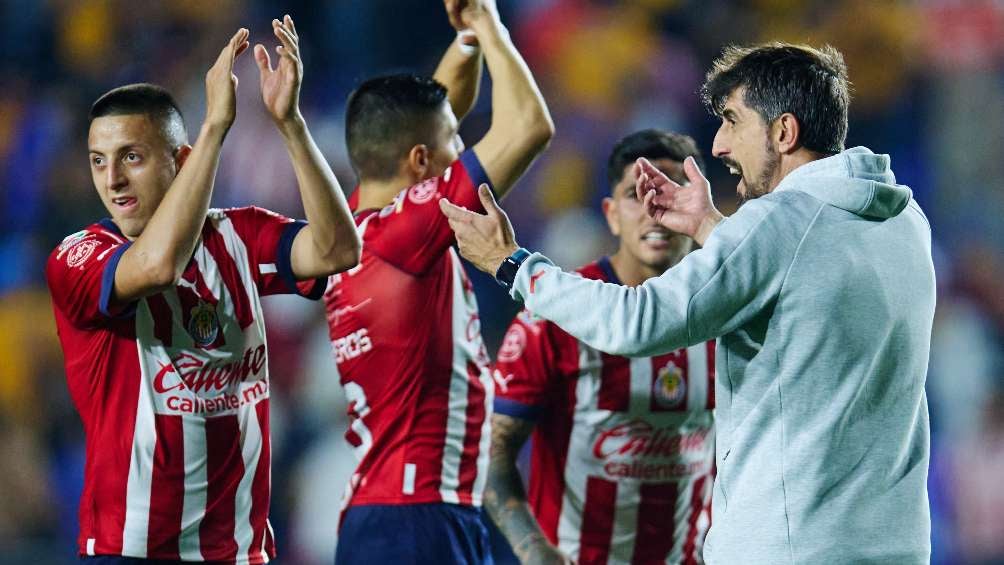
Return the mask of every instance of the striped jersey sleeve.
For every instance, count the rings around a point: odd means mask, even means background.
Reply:
[[[223,210],[233,224],[235,230],[247,247],[256,286],[261,295],[284,294],[297,294],[316,300],[322,296],[327,282],[326,278],[297,281],[292,268],[292,247],[294,239],[301,229],[307,226],[307,222],[292,219],[266,209],[254,206]]]

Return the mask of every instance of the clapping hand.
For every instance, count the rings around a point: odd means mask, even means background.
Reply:
[[[278,57],[277,66],[273,69],[268,50],[261,44],[257,44],[254,49],[255,60],[260,72],[260,81],[262,98],[267,110],[276,123],[283,123],[300,118],[298,102],[303,72],[303,67],[299,52],[298,37],[294,23],[290,15],[285,15],[282,21],[276,19],[272,20],[273,32],[281,44],[276,47]]]
[[[238,83],[238,79],[233,73],[234,60],[249,46],[247,39],[249,33],[246,28],[240,28],[229,41],[223,49],[215,62],[206,74],[206,115],[205,122],[210,125],[222,127],[224,132],[231,126],[236,116],[236,90]]]

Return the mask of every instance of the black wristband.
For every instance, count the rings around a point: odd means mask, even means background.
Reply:
[[[511,290],[518,270],[522,263],[532,254],[524,248],[519,248],[502,262],[495,275],[496,281],[507,290]]]

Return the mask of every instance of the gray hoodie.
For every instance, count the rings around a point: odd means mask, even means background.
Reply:
[[[786,176],[772,193],[748,202],[716,228],[703,246],[661,276],[633,289],[565,274],[539,253],[531,256],[519,270],[512,293],[536,315],[553,321],[567,332],[601,351],[628,356],[652,355],[720,337],[716,366],[717,477],[713,497],[713,518],[703,554],[708,563],[927,563],[930,555],[930,519],[926,484],[929,456],[929,419],[924,389],[935,303],[935,287],[929,223],[907,187],[896,184],[887,157],[859,147],[801,166]]]

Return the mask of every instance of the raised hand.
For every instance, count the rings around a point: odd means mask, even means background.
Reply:
[[[238,79],[233,73],[233,67],[235,59],[246,50],[249,44],[247,40],[249,33],[246,28],[240,28],[234,35],[223,49],[215,62],[206,74],[206,123],[228,129],[232,124],[236,115],[236,90],[238,83]]]
[[[684,171],[689,181],[682,186],[669,178],[644,158],[639,158],[635,165],[637,195],[649,216],[668,229],[689,236],[702,246],[712,230],[724,217],[714,206],[708,181],[703,175],[692,157],[687,157],[684,163]]]
[[[279,123],[286,122],[300,117],[298,103],[303,71],[303,66],[299,55],[298,38],[294,22],[289,15],[285,15],[282,22],[275,18],[272,22],[273,32],[280,42],[276,49],[278,57],[277,66],[273,69],[267,49],[261,44],[257,44],[254,49],[255,60],[259,69],[262,99],[273,120]]]
[[[460,253],[477,268],[494,276],[505,259],[518,249],[513,228],[505,212],[498,205],[488,185],[482,183],[478,190],[479,197],[486,211],[484,215],[475,213],[453,204],[443,197],[439,202],[441,210],[446,217],[456,236]]]
[[[451,24],[458,31],[471,28],[477,20],[485,18],[497,22],[499,18],[496,0],[444,0],[445,7]],[[470,40],[465,40],[465,44],[474,45]]]

